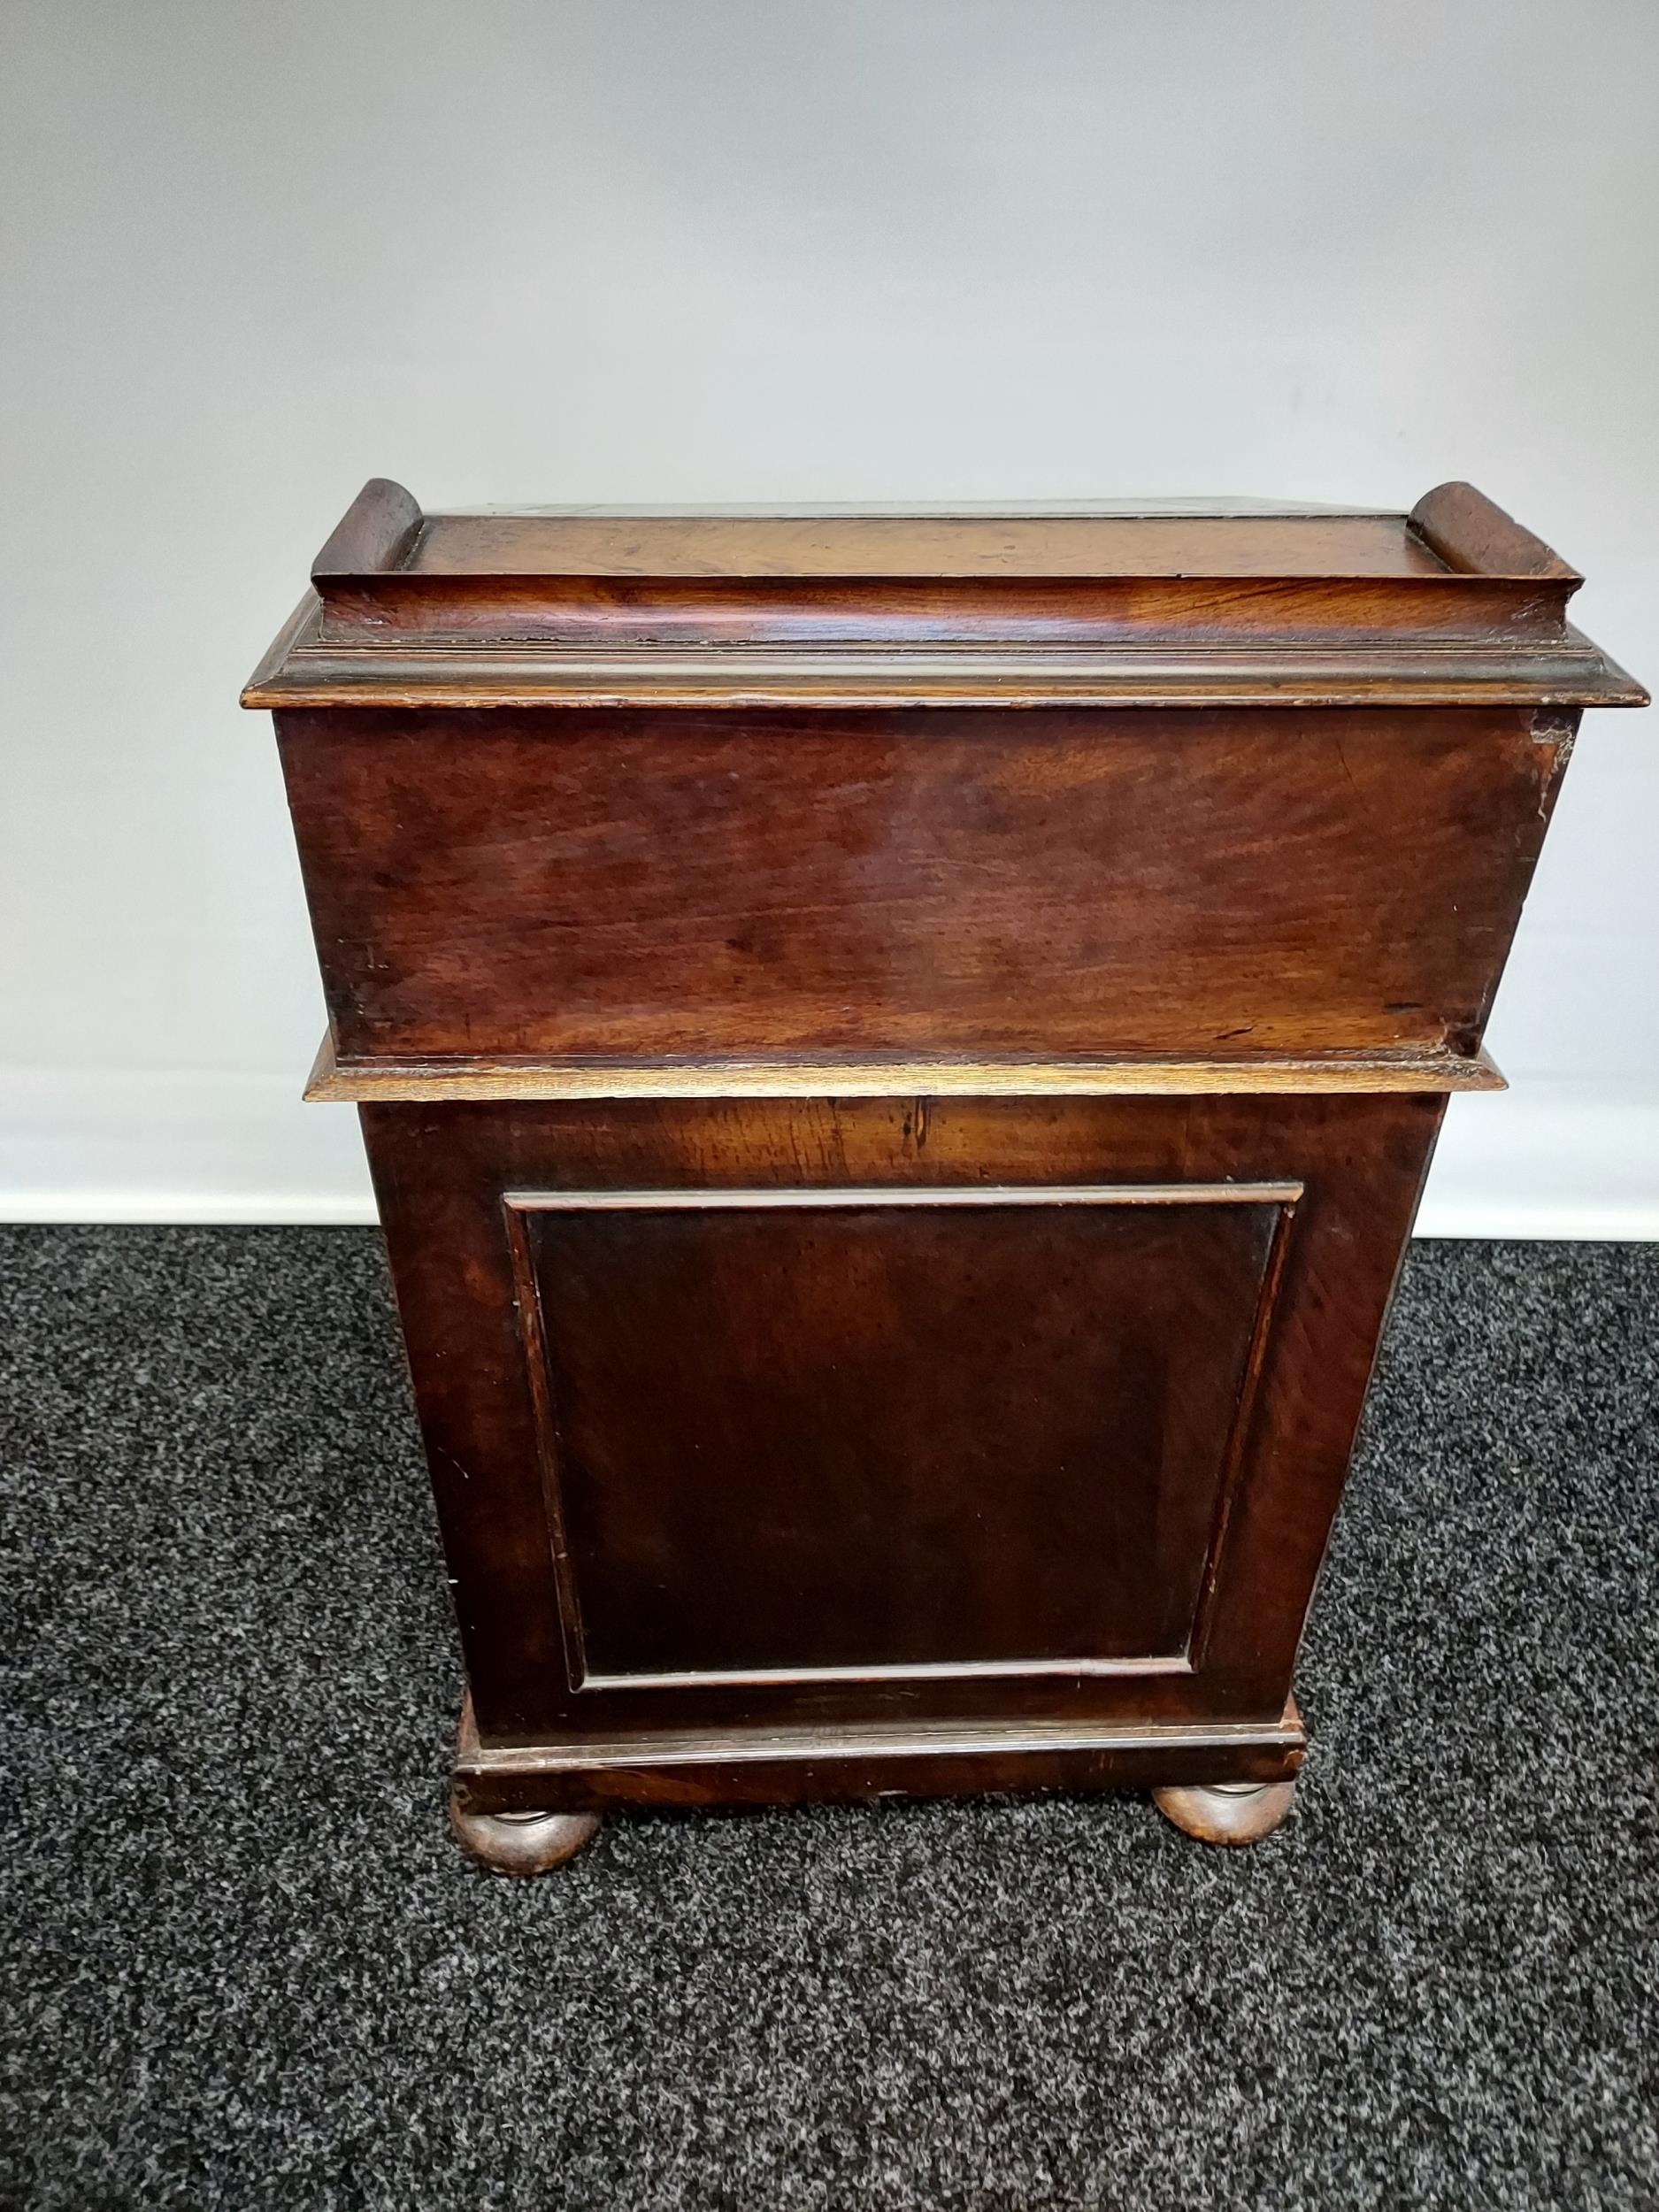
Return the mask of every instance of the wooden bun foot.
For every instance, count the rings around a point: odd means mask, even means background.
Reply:
[[[476,1862],[495,1873],[525,1878],[549,1871],[566,1863],[589,1842],[600,1826],[602,1816],[593,1813],[480,1814],[463,1809],[451,1796],[449,1812],[451,1827],[463,1849]]]
[[[1225,1784],[1156,1788],[1151,1793],[1154,1804],[1165,1817],[1188,1836],[1208,1843],[1235,1846],[1250,1845],[1275,1830],[1293,1809],[1296,1786],[1293,1780],[1271,1784]]]

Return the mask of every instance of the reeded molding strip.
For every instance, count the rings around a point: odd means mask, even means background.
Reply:
[[[337,1061],[331,1038],[325,1038],[303,1094],[309,1102],[537,1102],[580,1099],[1016,1095],[1147,1095],[1500,1091],[1508,1086],[1487,1054],[1360,1055],[1302,1058],[1154,1061],[1119,1057],[1041,1061],[1005,1056],[975,1062],[959,1058],[849,1062],[818,1060],[591,1061],[449,1059]]]
[[[1643,705],[1646,690],[1572,627],[1549,644],[1425,644],[1419,641],[1333,650],[1140,644],[1093,648],[966,644],[951,648],[664,647],[596,651],[590,646],[462,642],[417,646],[389,639],[357,649],[315,642],[321,603],[309,594],[242,693],[242,706],[259,709],[547,707],[864,708],[1013,706],[1064,703],[1080,706]]]

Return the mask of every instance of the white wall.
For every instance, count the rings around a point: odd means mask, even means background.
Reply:
[[[0,1214],[38,1218],[334,1219],[368,1217],[352,1115],[296,1102],[323,1018],[267,723],[237,712],[235,690],[297,595],[311,554],[369,473],[399,476],[424,503],[1012,498],[1229,492],[1405,505],[1442,478],[1469,476],[1588,572],[1581,622],[1635,672],[1658,678],[1659,9],[1646,0],[9,0],[0,24],[0,199],[7,216],[3,381],[0,926],[4,932]],[[1659,748],[1644,716],[1589,716],[1490,1037],[1514,1092],[1455,1104],[1424,1226],[1473,1234],[1659,1235]]]

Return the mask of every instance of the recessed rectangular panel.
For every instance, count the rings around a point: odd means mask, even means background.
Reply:
[[[565,1194],[510,1199],[537,1360],[575,1670],[590,1686],[647,1678],[1081,1667],[1181,1660],[1206,1567],[1277,1228],[1295,1186],[1200,1188]]]

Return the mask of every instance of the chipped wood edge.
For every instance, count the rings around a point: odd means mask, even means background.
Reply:
[[[325,1037],[303,1095],[310,1102],[530,1102],[587,1099],[700,1099],[762,1097],[1147,1095],[1502,1091],[1508,1085],[1484,1049],[1471,1057],[1449,1053],[1290,1059],[1151,1061],[1123,1058],[1043,1061],[930,1059],[858,1062],[769,1060],[503,1062],[444,1060],[339,1061],[331,1035]]]

